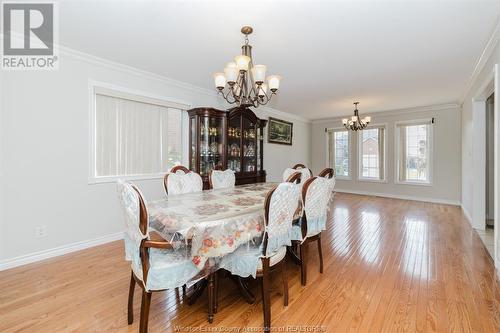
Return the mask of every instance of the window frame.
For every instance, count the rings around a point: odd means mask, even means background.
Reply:
[[[394,123],[395,137],[394,153],[395,157],[395,174],[394,184],[405,185],[428,186],[433,186],[433,151],[434,139],[433,118],[424,118],[422,119],[418,119],[402,121],[398,121]],[[429,166],[428,169],[428,181],[405,180],[401,180],[400,177],[401,170],[400,169],[401,163],[400,159],[402,158],[401,153],[401,129],[404,125],[411,126],[419,125],[420,124],[425,124],[429,125],[428,140],[429,141],[428,148],[427,157]]]
[[[386,183],[388,183],[387,176],[387,135],[387,131],[388,127],[386,123],[380,123],[376,124],[369,125],[366,129],[377,129],[384,128],[384,140],[382,148],[383,150],[383,159],[382,164],[383,170],[382,174],[383,178],[379,179],[368,177],[363,177],[362,174],[362,131],[357,131],[358,150],[357,154],[358,160],[357,159],[358,165],[358,181],[363,182]]]
[[[329,132],[335,133],[336,132],[347,132],[348,136],[348,156],[349,160],[348,171],[348,176],[341,175],[337,175],[335,165],[333,167],[335,174],[335,178],[338,180],[352,180],[352,139],[353,139],[351,131],[343,127],[335,127],[331,128],[326,128],[325,134],[326,138],[326,145],[327,149],[326,154],[326,161],[325,166],[330,169],[330,161],[329,157],[330,153],[330,149]]]
[[[182,164],[186,166],[189,161],[189,118],[187,112],[191,107],[191,103],[173,98],[157,95],[142,91],[118,86],[117,85],[89,80],[88,86],[89,88],[89,141],[88,139],[89,148],[88,184],[110,183],[115,182],[119,179],[128,180],[145,180],[160,179],[164,177],[165,173],[143,174],[108,176],[96,176],[96,116],[97,110],[96,99],[96,95],[103,95],[117,98],[126,99],[136,102],[158,105],[163,107],[172,108],[183,110],[181,121],[182,130],[181,134],[182,154]]]

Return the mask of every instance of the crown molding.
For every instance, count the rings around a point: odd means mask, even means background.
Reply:
[[[460,100],[460,104],[462,105],[473,86],[479,75],[485,67],[487,62],[492,55],[500,39],[500,19],[492,33],[492,34],[478,59],[472,73],[462,94]]]
[[[204,88],[184,82],[173,79],[157,74],[120,63],[86,53],[67,47],[59,45],[59,53],[91,64],[118,71],[139,77],[145,79],[154,80],[183,89],[193,92],[216,98],[218,98],[218,93],[214,90]],[[269,107],[260,107],[257,111],[261,110],[267,113],[288,119],[296,120],[308,123],[311,123],[310,119],[284,111],[279,110]]]
[[[169,78],[164,76],[140,69],[127,65],[103,58],[86,53],[64,46],[59,46],[60,54],[70,56],[76,59],[84,61],[91,64],[126,73],[143,78],[162,82],[162,83],[171,85],[194,92],[216,97],[217,93],[211,90],[187,83]]]
[[[262,107],[262,111],[267,114],[270,115],[278,117],[287,118],[284,120],[295,120],[300,121],[306,123],[312,123],[312,120],[298,115],[268,107]],[[259,112],[258,110],[257,113]]]
[[[378,111],[372,111],[368,113],[373,116],[375,114],[378,116],[391,116],[411,113],[422,112],[437,111],[455,109],[462,107],[460,104],[451,102],[451,103],[440,104],[423,106],[407,108],[390,110]],[[314,124],[326,123],[340,120],[346,117],[347,115],[339,116],[327,118],[312,120],[313,125]]]

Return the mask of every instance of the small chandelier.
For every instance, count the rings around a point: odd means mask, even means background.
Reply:
[[[371,117],[367,116],[362,119],[360,118],[358,114],[358,110],[357,105],[358,107],[359,102],[354,102],[353,104],[355,105],[354,116],[351,117],[351,119],[346,118],[342,119],[342,122],[345,128],[349,130],[355,131],[362,130],[367,127],[370,122],[371,122]]]
[[[245,26],[240,30],[245,36],[245,43],[242,47],[242,54],[235,57],[233,62],[229,62],[224,69],[224,73],[216,73],[213,75],[216,87],[220,93],[228,103],[246,107],[250,106],[257,107],[261,105],[266,105],[272,97],[278,91],[281,77],[277,75],[273,75],[266,77],[266,65],[253,65],[251,52],[252,47],[249,43],[248,36],[253,32],[253,28],[249,26]]]

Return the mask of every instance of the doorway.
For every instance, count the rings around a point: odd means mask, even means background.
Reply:
[[[486,189],[485,198],[486,208],[485,206],[486,229],[494,229],[494,215],[494,159],[494,93],[487,98],[485,112],[486,110],[485,118],[486,122],[485,131],[486,152],[485,157],[486,157],[485,188]]]
[[[494,238],[495,216],[495,194],[494,179],[495,161],[494,157],[495,153],[495,132],[494,93],[489,95],[484,102],[484,144],[485,142],[484,161],[485,170],[484,177],[484,187],[485,191],[484,196],[484,229],[478,229],[477,231],[485,246],[492,258],[494,258]]]
[[[500,176],[500,117],[497,110],[499,105],[497,89],[500,81],[499,66],[495,65],[493,70],[487,74],[472,100],[472,168],[475,172],[473,179],[471,195],[472,207],[470,218],[472,226],[477,232],[495,263],[495,267],[500,270],[500,256],[499,251],[500,225],[495,226],[495,222],[500,220],[499,212],[500,206],[500,187],[493,184],[499,184]]]

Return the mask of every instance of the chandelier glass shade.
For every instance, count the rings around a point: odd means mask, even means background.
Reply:
[[[350,118],[351,119],[347,118],[342,119],[342,122],[345,128],[349,130],[356,131],[365,129],[371,121],[371,117],[367,116],[361,119],[358,112],[359,112],[357,107],[359,103],[360,102],[354,102],[355,107],[354,114],[355,115]]]
[[[253,27],[245,26],[240,30],[245,36],[245,43],[242,47],[242,54],[235,57],[233,62],[229,62],[225,67],[223,72],[218,72],[213,75],[215,85],[218,91],[228,103],[240,106],[247,106],[257,107],[261,105],[266,105],[279,89],[281,77],[277,75],[271,75],[266,77],[267,67],[264,65],[253,65],[251,51],[253,46],[249,45],[248,35],[253,32]]]

